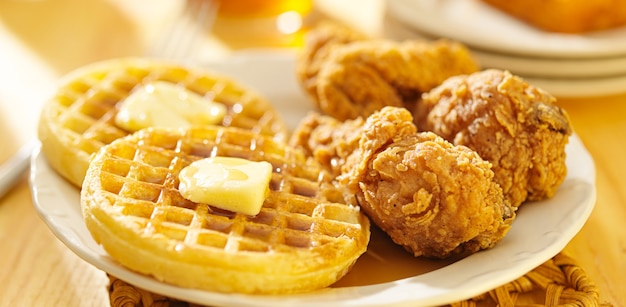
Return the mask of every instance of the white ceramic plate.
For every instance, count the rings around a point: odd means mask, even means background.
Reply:
[[[598,78],[614,76],[626,76],[626,57],[594,58],[589,59],[547,58],[528,57],[477,50],[471,50],[483,67],[490,67],[494,68],[507,69],[522,75],[545,77],[560,78],[564,79],[571,78]]]
[[[307,294],[280,296],[256,296],[218,293],[183,288],[159,282],[152,278],[133,272],[118,264],[92,239],[83,222],[80,210],[79,191],[54,172],[39,151],[33,153],[30,182],[35,206],[40,215],[57,237],[79,256],[96,267],[136,286],[171,297],[205,305],[252,306],[381,306],[408,305],[412,306],[441,305],[469,298],[516,279],[560,252],[585,223],[595,203],[595,171],[592,159],[578,138],[573,136],[567,148],[567,163],[569,174],[553,199],[526,204],[521,208],[510,232],[495,248],[455,261],[442,261],[414,258],[392,243],[381,233],[374,230],[368,252],[359,259],[351,272],[333,287]],[[293,76],[294,64],[293,57],[282,54],[245,54],[226,61],[208,65],[228,74],[257,89],[271,99],[293,126],[308,108],[309,103],[298,88]]]
[[[432,36],[445,37],[463,42],[473,48],[511,54],[518,54],[541,57],[577,58],[626,56],[626,27],[622,27],[611,30],[601,31],[585,34],[566,34],[552,33],[536,29],[478,0],[388,0],[388,6],[389,12],[401,21],[419,31],[424,32]]]
[[[554,78],[530,77],[522,76],[527,82],[537,87],[544,89],[554,96],[563,98],[567,97],[570,98],[589,97],[620,94],[626,93],[626,75],[614,76],[596,78],[568,78],[570,79]]]
[[[626,57],[620,58],[600,58],[583,60],[536,58],[521,57],[471,50],[483,68],[492,68],[505,69],[524,78],[528,82],[549,92],[558,97],[586,97],[618,94],[626,92]]]

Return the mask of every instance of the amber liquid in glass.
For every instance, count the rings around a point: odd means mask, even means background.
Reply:
[[[313,8],[312,0],[220,0],[216,19],[212,29],[213,34],[218,37],[224,42],[234,48],[265,47],[269,46],[282,47],[299,47],[302,43],[302,35],[304,31],[306,20]]]

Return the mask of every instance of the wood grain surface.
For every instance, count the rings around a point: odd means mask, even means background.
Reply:
[[[0,161],[5,160],[24,143],[35,136],[38,108],[52,88],[56,79],[73,68],[98,60],[122,56],[143,54],[162,28],[162,21],[172,17],[180,7],[180,1],[150,1],[96,0],[87,2],[80,0],[40,0],[36,1],[6,0],[0,2],[0,132]],[[564,251],[575,259],[600,288],[602,302],[626,307],[626,226],[626,119],[626,92],[623,96],[560,99],[559,103],[570,115],[576,132],[595,160],[597,176],[597,202],[591,217],[580,232],[567,246]],[[40,218],[33,206],[26,176],[0,201],[0,306],[108,306],[107,275],[82,260],[60,242]],[[351,1],[317,1],[318,9],[333,17],[344,18],[346,22],[368,32],[377,33],[383,25],[382,1]],[[216,57],[229,52],[229,47],[208,37]]]

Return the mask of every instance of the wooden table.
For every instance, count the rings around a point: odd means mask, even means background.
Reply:
[[[44,0],[34,1],[6,0],[0,2],[0,128],[4,132],[0,136],[0,161],[6,159],[24,143],[35,135],[39,106],[52,89],[53,83],[59,76],[77,67],[97,60],[122,56],[143,54],[162,28],[163,20],[171,17],[181,5],[176,1],[150,1],[99,0],[95,1],[69,0]],[[619,306],[626,306],[626,228],[624,224],[626,217],[626,163],[626,94],[617,96],[576,99],[562,99],[558,102],[569,112],[576,132],[595,160],[597,175],[597,203],[590,218],[582,230],[564,249],[567,254],[574,257],[600,288],[601,300]],[[57,240],[35,211],[25,176],[0,202],[0,306],[108,306],[107,278],[105,274],[82,260]],[[342,18],[348,23],[366,32],[378,33],[382,22],[382,1],[359,2],[357,6],[350,6],[356,1],[319,1],[319,8],[331,16]],[[219,57],[230,51],[228,47],[215,41],[214,54]]]

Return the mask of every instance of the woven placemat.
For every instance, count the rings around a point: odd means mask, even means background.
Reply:
[[[578,266],[572,258],[561,253],[516,280],[476,297],[448,305],[453,307],[488,306],[556,306],[570,307],[579,306],[611,306],[610,304],[600,303],[599,290],[586,274],[583,269]],[[129,307],[140,306],[144,307],[169,306],[201,306],[177,300],[141,289],[109,275],[110,282],[109,289],[110,302],[112,307]]]

